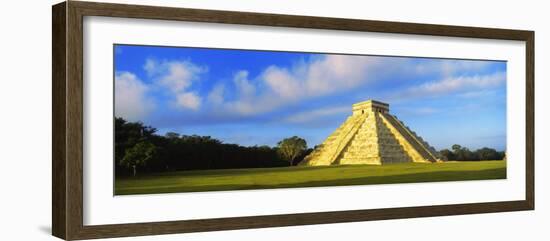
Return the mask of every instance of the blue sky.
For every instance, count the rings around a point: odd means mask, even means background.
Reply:
[[[274,145],[281,139],[295,135],[305,138],[309,147],[319,144],[351,114],[351,104],[373,98],[390,104],[390,111],[437,149],[448,148],[455,143],[473,149],[489,147],[504,151],[506,144],[506,61],[493,61],[327,54],[169,47],[115,45],[115,115],[131,121],[139,121],[157,128],[161,134],[171,131],[189,135],[208,135],[226,142],[244,145]]]

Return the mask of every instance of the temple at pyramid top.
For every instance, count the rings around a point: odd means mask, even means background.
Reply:
[[[362,114],[366,112],[375,112],[388,113],[389,111],[389,104],[374,100],[369,100],[367,101],[360,102],[352,105],[352,109],[353,115],[360,114]]]
[[[310,165],[312,166],[323,165],[356,164],[372,164],[379,165],[389,163],[416,162],[434,162],[439,161],[439,156],[435,149],[431,146],[396,117],[390,114],[389,109],[389,104],[374,100],[367,100],[367,101],[356,103],[352,105],[352,114],[321,144],[316,147],[313,152],[304,158],[300,165]]]

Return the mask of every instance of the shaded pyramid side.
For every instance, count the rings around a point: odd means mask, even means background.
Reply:
[[[401,121],[395,116],[393,116],[413,137],[416,140],[422,145],[423,145],[427,152],[429,152],[430,155],[437,160],[440,160],[441,158],[439,152],[426,141],[420,136],[415,132],[405,125],[403,121]]]
[[[400,121],[395,116],[385,113],[381,113],[380,115],[385,124],[399,141],[406,150],[409,155],[410,155],[414,162],[436,162],[439,158],[435,153],[435,149],[426,142],[419,137]]]

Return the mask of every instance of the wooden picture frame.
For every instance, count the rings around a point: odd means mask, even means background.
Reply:
[[[288,226],[408,218],[527,210],[534,210],[534,35],[532,31],[484,28],[347,19],[240,12],[205,10],[86,2],[68,1],[53,6],[52,23],[52,56],[53,104],[52,190],[52,232],[54,236],[69,240],[164,234]],[[132,18],[253,25],[390,33],[524,41],[526,45],[525,53],[526,69],[526,114],[525,199],[496,202],[464,204],[340,211],[208,219],[142,223],[115,224],[87,226],[83,224],[83,48],[83,16],[102,16],[122,18]]]

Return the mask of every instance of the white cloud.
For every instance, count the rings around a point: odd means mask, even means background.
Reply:
[[[211,103],[218,105],[222,103],[223,103],[224,99],[225,87],[226,86],[222,84],[218,84],[216,85],[215,85],[211,92],[208,95],[207,100]]]
[[[198,66],[193,63],[189,61],[165,61],[159,62],[155,60],[151,59],[147,59],[144,68],[148,74],[150,76],[154,79],[156,83],[174,92],[175,93],[179,93],[186,90],[187,88],[191,86],[193,81],[199,80],[198,75],[207,71],[205,67]]]
[[[306,87],[309,94],[313,96],[333,93],[343,90],[347,90],[367,83],[373,80],[375,75],[375,70],[377,67],[381,67],[380,64],[391,59],[388,58],[384,59],[379,57],[367,56],[333,55],[329,55],[323,59],[312,63],[308,66],[307,71]]]
[[[417,61],[411,58],[390,58],[378,56],[336,55],[321,55],[321,56],[301,60],[288,67],[283,67],[275,65],[269,66],[262,71],[257,76],[251,77],[248,71],[244,70],[238,71],[233,77],[233,82],[222,87],[216,86],[211,90],[208,96],[209,103],[216,104],[215,112],[228,112],[248,116],[273,111],[284,106],[291,105],[321,96],[328,96],[377,83],[381,81],[390,81],[412,80],[420,76],[430,76],[442,79],[415,87],[397,93],[393,92],[385,97],[389,100],[411,99],[456,92],[460,93],[485,87],[491,87],[499,85],[505,77],[503,73],[492,76],[468,76],[468,74],[486,70],[492,63],[487,61],[442,60],[436,61]],[[228,94],[227,90],[234,90],[232,93]]]
[[[156,61],[152,59],[147,59],[145,65],[143,67],[145,71],[146,71],[149,76],[154,75],[152,74],[156,73],[157,67],[157,61]]]
[[[282,68],[275,66],[271,66],[265,70],[261,77],[267,84],[271,88],[273,92],[282,97],[288,98],[305,97],[310,97],[331,94],[366,84],[373,80],[378,71],[384,71],[376,68],[382,67],[381,64],[390,61],[397,61],[393,59],[370,56],[334,55],[326,55],[321,58],[317,58],[307,62],[301,62],[291,68]]]
[[[149,87],[145,84],[133,74],[129,72],[120,72],[115,74],[115,115],[118,117],[122,117],[128,120],[135,121],[141,120],[147,116],[154,108],[154,105],[151,99],[147,97],[147,92],[149,91]]]
[[[494,96],[496,93],[496,91],[492,90],[481,90],[479,91],[471,91],[460,94],[457,96],[464,98],[477,98],[481,97]]]
[[[194,92],[187,90],[192,86],[193,82],[200,80],[199,76],[207,71],[207,67],[200,66],[195,64],[190,61],[159,61],[152,59],[147,59],[143,67],[149,77],[151,77],[156,85],[171,92],[177,106],[186,109],[197,110],[201,104],[201,98]]]
[[[187,92],[185,93],[177,94],[176,99],[177,106],[182,108],[194,110],[196,111],[200,107],[201,101],[201,99],[196,93],[192,92]]]
[[[439,81],[429,82],[416,87],[412,87],[396,95],[402,98],[425,97],[439,96],[446,94],[457,93],[467,91],[478,91],[499,86],[506,81],[506,72],[496,72],[496,73],[485,75],[463,76],[445,78]]]
[[[322,57],[300,62],[288,68],[276,66],[270,66],[263,70],[252,82],[249,78],[249,73],[243,70],[236,73],[233,79],[233,83],[237,93],[236,98],[222,103],[216,103],[226,105],[224,109],[246,115],[261,113],[273,110],[282,106],[298,102],[313,97],[331,94],[351,89],[368,83],[377,76],[384,61],[395,61],[395,59],[367,56],[335,55],[326,55]],[[220,89],[213,89],[209,95],[209,99],[218,99]]]
[[[183,91],[191,85],[191,81],[196,78],[197,73],[199,73],[200,69],[185,63],[177,62],[169,63],[169,70],[168,74],[164,76],[159,80],[161,84],[171,89],[172,91],[177,92]]]
[[[291,99],[299,98],[300,96],[306,94],[302,87],[302,83],[290,73],[287,69],[281,68],[274,66],[269,66],[264,72],[262,76],[263,79],[272,92],[280,97]]]
[[[470,85],[481,84],[477,81],[491,81],[481,78],[468,79],[473,77],[463,77],[453,78],[451,75],[465,71],[475,71],[485,69],[490,63],[486,61],[468,61],[450,60],[432,61],[413,63],[410,58],[390,58],[375,56],[336,55],[324,55],[320,57],[301,61],[290,67],[282,67],[273,65],[268,67],[251,82],[247,71],[239,71],[234,77],[234,82],[238,95],[236,99],[224,103],[226,107],[235,112],[248,115],[270,111],[286,105],[316,97],[329,95],[374,83],[381,80],[392,81],[384,79],[390,76],[412,76],[434,74],[447,78],[443,82],[431,83],[409,90],[408,96],[421,95],[427,92],[431,93],[450,91],[457,85]]]
[[[408,107],[406,108],[398,108],[398,110],[396,112],[408,115],[418,115],[423,116],[435,114],[440,112],[440,109],[429,107]]]
[[[285,122],[294,123],[307,123],[318,119],[328,117],[326,116],[331,116],[344,113],[351,113],[352,111],[350,106],[341,106],[339,107],[332,107],[302,112],[295,114],[289,116],[284,119]]]
[[[434,108],[428,107],[420,107],[422,108],[418,108],[414,109],[414,111],[415,113],[424,115],[429,114],[433,114],[439,112],[439,110]]]
[[[435,73],[441,75],[445,77],[449,77],[465,71],[477,71],[482,70],[488,67],[491,63],[490,61],[464,60],[442,60],[440,61],[431,61],[416,65],[415,70],[416,74],[430,74]]]
[[[255,94],[256,90],[255,86],[251,84],[249,80],[248,79],[248,71],[238,71],[235,75],[233,80],[239,94],[243,97],[251,97]]]

